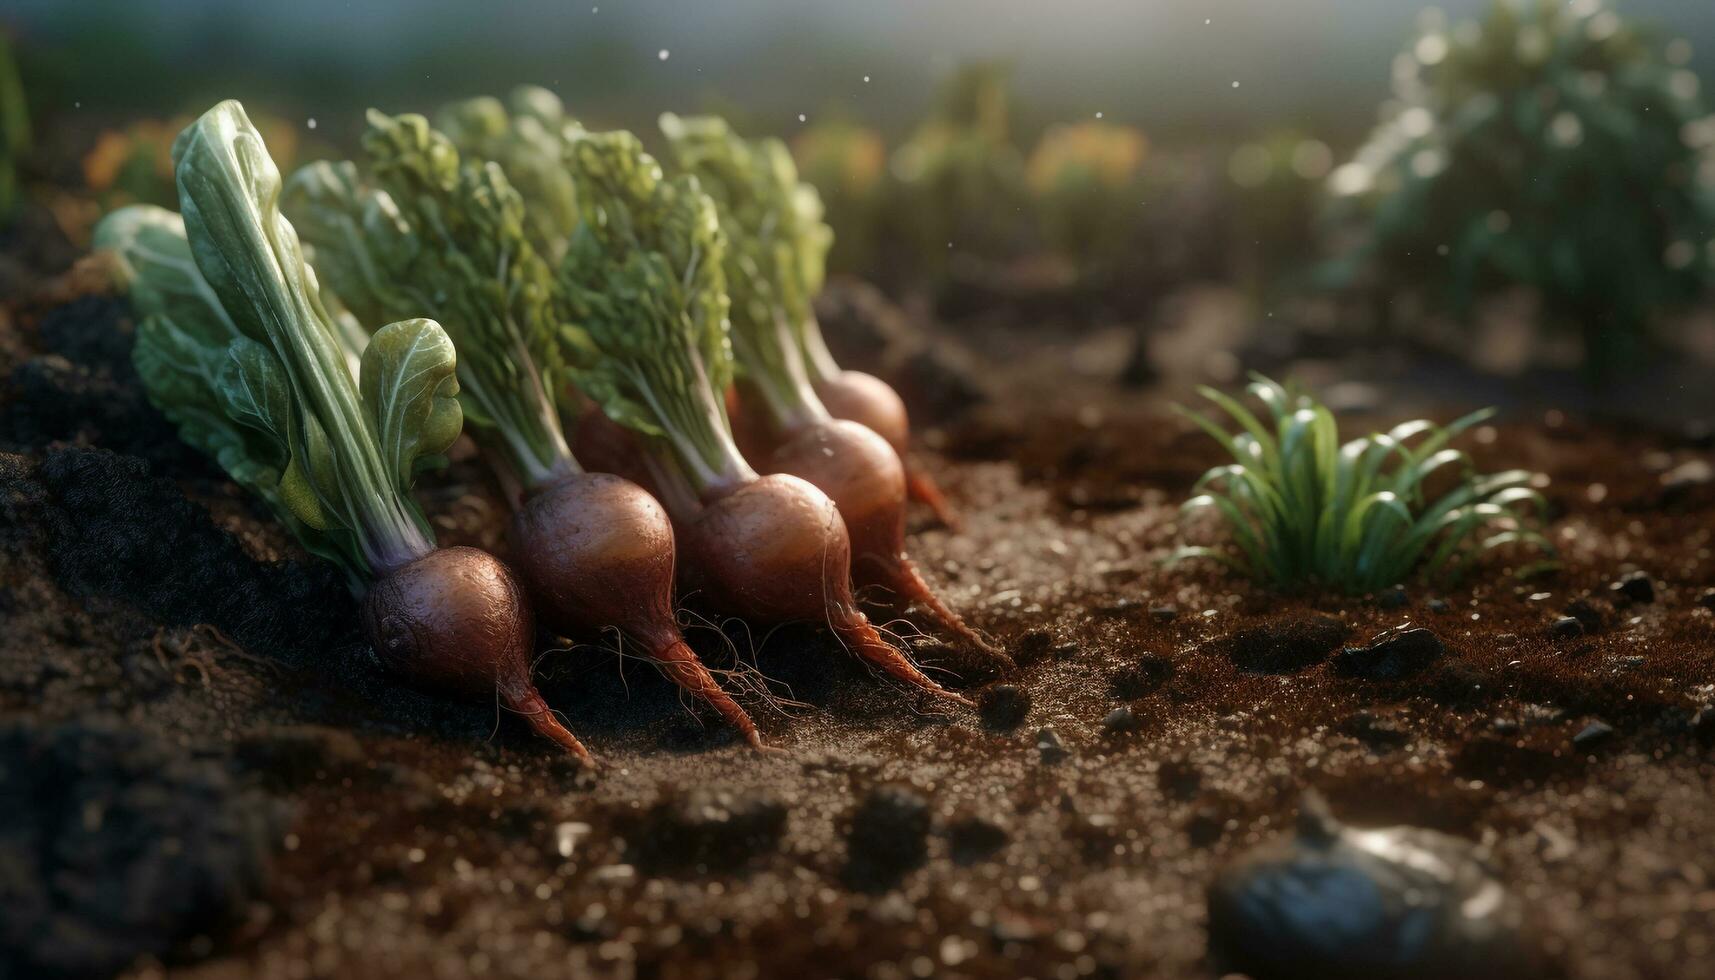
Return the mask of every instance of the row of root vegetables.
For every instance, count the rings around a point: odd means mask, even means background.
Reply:
[[[899,397],[877,378],[841,370],[826,350],[811,310],[832,233],[779,141],[745,141],[718,119],[662,117],[670,167],[659,165],[632,133],[588,133],[552,104],[507,107],[472,99],[441,130],[421,116],[372,113],[357,160],[312,163],[286,181],[239,103],[221,102],[189,126],[173,145],[180,212],[135,205],[104,217],[96,236],[138,318],[135,360],[151,399],[193,444],[264,501],[310,552],[339,564],[362,599],[362,626],[381,663],[409,682],[467,699],[500,702],[591,767],[595,760],[545,703],[530,677],[536,622],[567,637],[616,630],[680,686],[705,701],[759,749],[756,726],[685,643],[675,620],[676,598],[693,592],[712,609],[761,625],[798,621],[822,623],[850,650],[889,675],[954,703],[970,703],[924,675],[864,617],[852,590],[872,586],[904,607],[922,605],[943,631],[1004,661],[1005,656],[936,597],[904,552],[907,490],[946,511],[933,485],[903,464],[909,429]],[[511,565],[475,548],[440,548],[410,489],[467,430],[512,492]]]

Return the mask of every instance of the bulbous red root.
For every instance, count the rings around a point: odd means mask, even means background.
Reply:
[[[532,612],[518,583],[504,564],[486,552],[466,547],[451,547],[434,551],[377,579],[364,599],[361,615],[364,631],[382,665],[417,685],[472,701],[485,701],[498,695],[504,706],[521,715],[538,733],[562,746],[587,767],[595,768],[594,759],[577,738],[560,724],[535,688],[530,675],[530,657],[534,636]]]
[[[672,603],[676,555],[673,529],[661,504],[636,483],[607,473],[577,473],[529,496],[511,525],[520,573],[545,623],[562,634],[591,633],[611,627],[637,642],[672,682],[708,703],[755,748],[764,745],[749,714],[720,688],[715,678],[683,641],[674,619]]]
[[[784,473],[760,478],[710,502],[680,539],[700,585],[713,605],[748,619],[769,623],[798,621],[825,622],[852,651],[891,675],[946,700],[969,705],[969,699],[941,687],[911,664],[898,649],[887,643],[857,608],[850,587],[850,542],[835,503],[808,482]]]
[[[800,476],[827,494],[835,503],[848,529],[852,553],[852,577],[858,588],[874,586],[890,592],[901,604],[921,603],[944,629],[990,656],[1010,664],[1010,658],[970,626],[938,597],[905,553],[904,475],[898,455],[878,434],[857,423],[846,420],[835,420],[806,428],[765,458],[767,470]]]
[[[933,478],[909,463],[910,426],[906,407],[897,392],[883,380],[867,373],[848,370],[829,380],[816,383],[813,388],[832,416],[858,422],[882,436],[896,452],[905,467],[907,498],[927,505],[941,523],[956,531],[962,529],[962,521]]]

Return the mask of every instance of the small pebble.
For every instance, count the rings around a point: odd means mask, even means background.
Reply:
[[[1210,957],[1219,972],[1240,972],[1253,977],[1335,977],[1396,978],[1498,976],[1533,979],[1545,973],[1538,951],[1525,934],[1523,907],[1488,871],[1485,852],[1466,841],[1423,828],[1404,826],[1354,831],[1338,822],[1312,793],[1301,806],[1296,834],[1261,845],[1230,863],[1210,886],[1207,903]]]
[[[853,811],[847,836],[848,856],[846,874],[847,882],[862,889],[889,886],[906,872],[922,865],[927,860],[927,839],[932,819],[930,802],[920,791],[906,784],[890,783],[874,787]]]
[[[1026,633],[1017,641],[1012,652],[1015,660],[1019,665],[1027,666],[1039,660],[1052,646],[1053,636],[1051,632],[1045,629],[1037,628]]]
[[[1378,594],[1375,599],[1376,605],[1383,609],[1395,609],[1405,607],[1409,602],[1409,596],[1403,586],[1395,586]]]
[[[1626,574],[1610,585],[1610,590],[1616,594],[1637,603],[1648,604],[1654,602],[1656,595],[1653,582],[1649,575],[1642,571],[1634,571]]]
[[[1439,598],[1432,598],[1426,602],[1426,608],[1429,612],[1438,614],[1447,612],[1450,607],[1446,600]]]
[[[1577,618],[1570,616],[1564,616],[1557,619],[1551,627],[1551,634],[1557,638],[1570,638],[1577,637],[1583,634],[1584,630],[1582,625]]]
[[[984,859],[998,851],[1008,843],[1010,835],[1005,827],[983,815],[971,812],[962,812],[954,817],[947,826],[950,855],[955,862],[962,865],[968,865]]]
[[[1139,721],[1130,707],[1126,706],[1120,706],[1109,712],[1102,722],[1102,726],[1107,733],[1114,735],[1129,733],[1136,731],[1139,727]]]
[[[1047,764],[1055,764],[1069,757],[1070,753],[1056,731],[1051,727],[1043,727],[1036,734],[1036,745],[1042,761]]]
[[[979,696],[979,713],[985,725],[994,731],[1009,731],[1017,727],[1027,716],[1033,702],[1028,692],[1012,684],[998,684],[983,690]]]
[[[1586,747],[1603,741],[1613,734],[1613,728],[1605,722],[1597,720],[1589,723],[1571,739],[1576,746]]]
[[[1419,672],[1439,659],[1445,653],[1445,644],[1432,630],[1406,625],[1383,632],[1367,646],[1346,648],[1336,657],[1335,670],[1341,674],[1373,680],[1397,680]]]
[[[1574,599],[1567,603],[1564,614],[1572,617],[1578,620],[1585,633],[1594,633],[1602,628],[1605,618],[1603,612],[1588,598],[1580,597]]]

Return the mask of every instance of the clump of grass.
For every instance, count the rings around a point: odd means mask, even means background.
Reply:
[[[1326,407],[1265,377],[1255,375],[1247,390],[1266,408],[1267,422],[1232,397],[1207,387],[1198,390],[1236,422],[1240,431],[1231,434],[1207,416],[1181,406],[1176,409],[1221,443],[1235,462],[1213,468],[1197,481],[1186,510],[1212,509],[1220,515],[1232,539],[1233,548],[1181,547],[1170,560],[1214,559],[1257,581],[1278,587],[1316,586],[1358,595],[1403,582],[1415,572],[1427,578],[1457,579],[1482,552],[1518,542],[1552,552],[1550,543],[1536,527],[1546,502],[1532,486],[1540,477],[1522,468],[1479,476],[1465,453],[1448,447],[1456,435],[1495,414],[1491,408],[1472,413],[1443,428],[1423,419],[1405,422],[1388,431],[1341,443],[1335,418]],[[1456,484],[1432,501],[1425,491],[1431,476],[1454,467],[1460,471]]]

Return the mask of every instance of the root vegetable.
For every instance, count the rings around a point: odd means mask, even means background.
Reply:
[[[576,178],[584,219],[559,272],[567,320],[576,326],[567,347],[574,380],[612,420],[640,434],[640,453],[677,526],[691,576],[718,609],[761,622],[823,621],[856,653],[892,675],[949,701],[971,703],[920,673],[858,610],[850,590],[850,538],[834,502],[806,481],[783,475],[760,477],[738,453],[721,397],[732,375],[732,360],[727,331],[728,300],[722,263],[725,246],[713,203],[692,177],[666,179],[632,133],[579,134],[568,146],[567,161]]]
[[[578,473],[528,495],[511,524],[518,566],[545,621],[566,632],[591,632],[612,627],[640,645],[644,653],[678,686],[707,702],[756,749],[764,746],[750,715],[721,689],[713,676],[685,643],[675,623],[672,602],[676,555],[674,531],[665,510],[645,489],[621,477],[600,473]]]
[[[181,433],[272,507],[310,550],[339,564],[362,594],[364,631],[383,663],[413,683],[465,697],[496,696],[588,766],[589,754],[553,717],[530,681],[531,614],[519,587],[502,563],[472,548],[436,549],[427,522],[408,495],[412,477],[424,459],[445,451],[462,429],[454,348],[438,324],[424,318],[391,323],[371,337],[354,378],[293,227],[279,212],[280,175],[240,104],[230,101],[217,105],[185,130],[173,146],[183,219],[158,209],[115,213],[97,234],[102,245],[120,254],[119,270],[141,319],[135,361],[151,398],[177,423]]]
[[[907,488],[902,460],[886,438],[858,423],[834,418],[812,389],[803,356],[789,325],[795,314],[792,298],[804,294],[803,251],[819,254],[826,227],[801,219],[797,201],[799,186],[789,154],[779,140],[748,142],[738,137],[719,117],[684,119],[668,114],[660,122],[680,168],[696,177],[713,198],[730,245],[724,268],[732,297],[731,336],[739,371],[739,402],[766,416],[771,449],[749,458],[765,472],[794,474],[807,480],[834,499],[850,533],[856,585],[880,587],[904,603],[923,603],[942,627],[994,657],[1009,659],[940,600],[906,555],[904,543]],[[896,434],[903,430],[902,405],[896,418],[879,420]]]
[[[472,430],[506,478],[522,487],[510,532],[518,567],[543,623],[559,634],[578,636],[615,628],[680,687],[707,702],[756,748],[763,744],[753,722],[686,645],[676,624],[672,599],[675,540],[664,510],[642,488],[617,477],[584,473],[563,436],[551,381],[561,371],[551,269],[532,243],[523,200],[498,165],[462,161],[450,141],[419,116],[371,113],[363,141],[366,179],[354,164],[312,164],[293,178],[288,198],[316,248],[318,262],[340,267],[353,309],[430,312],[446,321],[460,352],[459,372],[463,397],[472,404]]]
[[[377,579],[362,602],[363,628],[383,666],[419,683],[474,702],[496,695],[503,706],[521,717],[540,735],[560,745],[586,766],[594,766],[593,757],[554,715],[530,680],[530,663],[533,632],[530,608],[508,568],[488,553],[466,547],[437,549]]]
[[[961,519],[934,479],[910,462],[910,426],[906,406],[895,390],[880,378],[860,371],[839,369],[827,352],[812,314],[810,323],[804,330],[806,336],[812,331],[825,363],[819,364],[805,352],[813,389],[834,418],[854,421],[874,431],[886,440],[904,464],[908,499],[927,505],[942,524],[956,531],[962,528]]]

